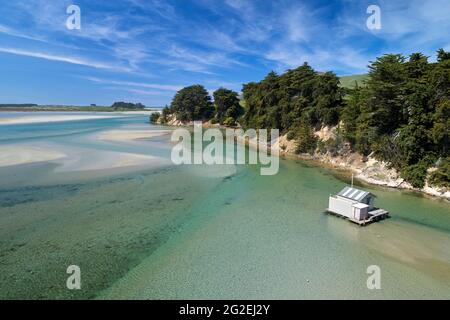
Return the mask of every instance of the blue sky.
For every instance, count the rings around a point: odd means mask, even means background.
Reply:
[[[296,67],[307,61],[318,71],[334,71],[338,76],[366,72],[368,62],[385,53],[410,53],[420,51],[435,59],[435,51],[442,47],[450,51],[450,0],[329,1],[311,0],[125,0],[118,1],[80,0],[16,0],[3,2],[0,6],[0,103],[89,104],[109,105],[118,100],[138,102],[154,107],[168,104],[176,91],[183,86],[200,83],[211,92],[221,86],[240,91],[243,83],[260,80],[271,70],[281,73],[287,69]],[[71,3],[81,7],[81,30],[66,29],[67,8]],[[380,6],[382,26],[381,30],[369,30],[366,25],[368,5]]]

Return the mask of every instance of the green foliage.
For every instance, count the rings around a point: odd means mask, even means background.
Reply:
[[[238,93],[224,88],[220,88],[213,93],[216,112],[216,117],[217,121],[221,124],[225,124],[223,120],[227,119],[229,123],[235,124],[236,120],[243,114],[244,110],[240,104],[240,101],[238,97]],[[229,120],[230,117],[233,120]]]
[[[427,57],[419,53],[414,53],[407,59],[400,55],[386,55],[379,58],[370,65],[369,77],[365,87],[357,87],[350,91],[340,117],[343,122],[343,133],[354,149],[363,154],[367,155],[373,152],[377,158],[386,162],[401,173],[402,177],[417,187],[422,186],[426,178],[426,169],[430,167],[437,158],[448,156],[450,127],[450,54],[440,49],[437,63],[429,63]]]
[[[419,162],[419,163],[402,168],[401,173],[402,177],[412,185],[413,187],[418,188],[423,188],[425,184],[425,181],[427,174],[428,165],[422,162]]]
[[[126,109],[133,110],[141,110],[145,108],[145,107],[143,104],[139,103],[133,104],[135,103],[120,102],[116,102],[110,107],[116,110],[128,110]]]
[[[357,141],[356,136],[358,124],[361,122],[358,120],[361,114],[361,105],[363,97],[362,96],[363,92],[357,85],[355,88],[349,91],[350,93],[343,108],[342,107],[340,118],[343,123],[343,135],[346,140],[350,142],[350,144],[354,146]]]
[[[297,144],[296,153],[306,153],[313,154],[316,149],[317,145],[317,139],[315,135],[314,136],[314,131],[310,124],[310,120],[306,117],[302,117],[299,125],[296,131],[296,136]]]
[[[337,124],[338,118],[338,111],[342,102],[343,91],[339,86],[339,78],[331,72],[321,74],[313,70],[307,63],[293,70],[289,70],[280,76],[273,72],[269,73],[264,80],[258,83],[253,82],[244,85],[243,94],[246,104],[246,112],[243,118],[243,127],[256,128],[276,128],[283,132],[288,132],[299,126],[300,120],[304,115],[310,126],[315,127]]]
[[[429,179],[429,183],[433,186],[441,187],[450,188],[450,157],[448,157],[441,161],[436,171],[432,172]]]
[[[29,108],[38,107],[38,105],[36,104],[0,104],[0,108],[19,108]]]
[[[450,52],[446,52],[445,50],[441,48],[441,49],[438,50],[437,55],[438,61],[441,62],[446,60],[450,60]]]
[[[182,121],[194,121],[199,120],[203,121],[208,120],[213,116],[214,110],[213,106],[211,102],[211,98],[206,90],[203,86],[199,85],[195,85],[186,87],[177,92],[171,103],[171,111],[175,113],[178,119]]]
[[[217,118],[215,117],[211,119],[210,122],[211,124],[215,124],[219,123]]]
[[[290,141],[294,139],[295,139],[295,131],[289,131],[287,134],[287,140]]]
[[[346,146],[345,139],[342,135],[338,133],[335,138],[331,138],[326,141],[320,141],[318,144],[319,152],[322,153],[327,153],[327,152],[334,156],[335,156],[339,155],[342,151],[346,151],[349,149]]]
[[[158,112],[155,112],[151,114],[150,117],[150,122],[153,123],[157,123],[159,119],[161,116],[162,115]]]
[[[162,124],[166,124],[168,122],[169,118],[172,113],[172,110],[167,106],[165,106],[162,111],[160,118],[160,123]]]
[[[433,116],[433,126],[431,130],[431,137],[433,141],[436,145],[442,155],[449,155],[450,137],[450,99],[442,99],[441,103],[438,106]]]
[[[243,84],[243,101],[239,100],[237,93],[227,89],[221,88],[214,92],[215,112],[207,92],[203,87],[198,85],[185,88],[177,93],[168,112],[176,113],[178,119],[184,121],[213,119],[228,126],[235,126],[237,121],[245,128],[264,129],[278,128],[282,134],[287,133],[289,140],[296,140],[298,153],[329,152],[336,154],[349,146],[365,156],[372,154],[400,172],[403,178],[416,187],[423,187],[427,174],[427,169],[434,165],[437,159],[449,159],[450,113],[450,53],[440,49],[437,54],[437,62],[431,64],[427,57],[420,53],[414,53],[407,57],[400,55],[390,54],[379,57],[369,67],[369,73],[352,78],[339,78],[331,72],[320,73],[315,71],[306,63],[281,75],[271,72],[261,81]],[[339,124],[338,136],[334,139],[326,142],[319,142],[313,131],[324,126]],[[448,163],[432,175],[433,181],[445,184],[448,177]],[[163,110],[162,119],[167,119]],[[347,84],[354,81],[354,85]]]
[[[236,125],[236,121],[235,118],[231,117],[227,117],[223,122],[223,125],[227,126],[232,127]]]

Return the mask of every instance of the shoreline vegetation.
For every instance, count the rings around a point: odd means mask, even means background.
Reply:
[[[87,106],[63,105],[49,105],[27,104],[0,104],[0,112],[4,111],[21,112],[115,112],[138,111],[156,111],[160,108],[151,107],[149,108],[140,103],[115,102],[112,106],[99,106],[94,104]]]
[[[205,125],[222,128],[235,127],[246,129],[279,129],[281,134],[278,141],[271,141],[271,146],[279,148],[281,155],[315,160],[328,166],[349,170],[356,174],[356,178],[366,183],[401,189],[407,189],[450,200],[450,53],[440,49],[437,53],[437,62],[429,63],[427,57],[419,53],[412,54],[407,58],[401,55],[389,54],[378,58],[369,65],[369,74],[341,79],[331,72],[317,72],[306,63],[281,75],[271,72],[262,81],[243,84],[242,97],[236,92],[223,88],[214,91],[214,101],[203,86],[195,85],[184,88],[177,92],[170,106],[166,106],[161,113],[152,114],[149,120],[153,123],[180,126],[190,125],[194,121],[202,121]]]

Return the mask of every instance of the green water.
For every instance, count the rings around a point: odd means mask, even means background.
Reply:
[[[20,298],[181,299],[272,299],[323,298],[327,299],[402,298],[450,298],[450,206],[448,202],[390,189],[365,187],[378,196],[377,205],[390,211],[393,218],[362,228],[341,219],[323,214],[329,196],[346,185],[332,172],[301,161],[281,160],[279,175],[262,177],[257,166],[173,166],[169,164],[123,172],[114,171],[57,173],[60,163],[46,163],[0,168],[0,299]],[[31,138],[61,147],[134,152],[168,157],[170,149],[168,138],[158,138],[131,144],[116,144],[93,141],[92,133],[119,126],[123,127],[140,125],[142,118],[120,120],[104,120],[66,124],[75,132],[68,137],[62,134],[68,129],[39,127],[28,135],[25,128],[9,128],[3,136],[13,135],[12,130],[21,131],[21,140],[4,139],[0,144],[20,144]],[[66,288],[66,268],[73,263],[81,267],[82,289],[74,292]],[[381,269],[381,290],[368,290],[366,268],[377,264]],[[43,129],[52,131],[51,138],[33,138],[34,134],[42,136]]]

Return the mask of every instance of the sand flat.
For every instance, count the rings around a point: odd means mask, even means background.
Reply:
[[[0,146],[0,167],[12,166],[22,164],[32,163],[48,161],[60,159],[66,157],[65,153],[48,148],[31,146]]]
[[[62,162],[60,166],[54,172],[58,172],[92,171],[114,169],[119,169],[135,167],[151,167],[165,164],[167,161],[158,157],[147,155],[123,152],[103,151],[96,151],[94,155],[90,151],[86,151]]]
[[[112,130],[101,133],[98,137],[100,140],[117,141],[122,141],[120,142],[146,139],[163,136],[168,134],[172,131],[168,130]]]
[[[112,117],[116,117],[113,115],[38,115],[34,116],[22,116],[6,118],[0,118],[0,125],[18,124],[41,123],[54,122],[71,121],[86,120],[99,119],[103,119]]]

